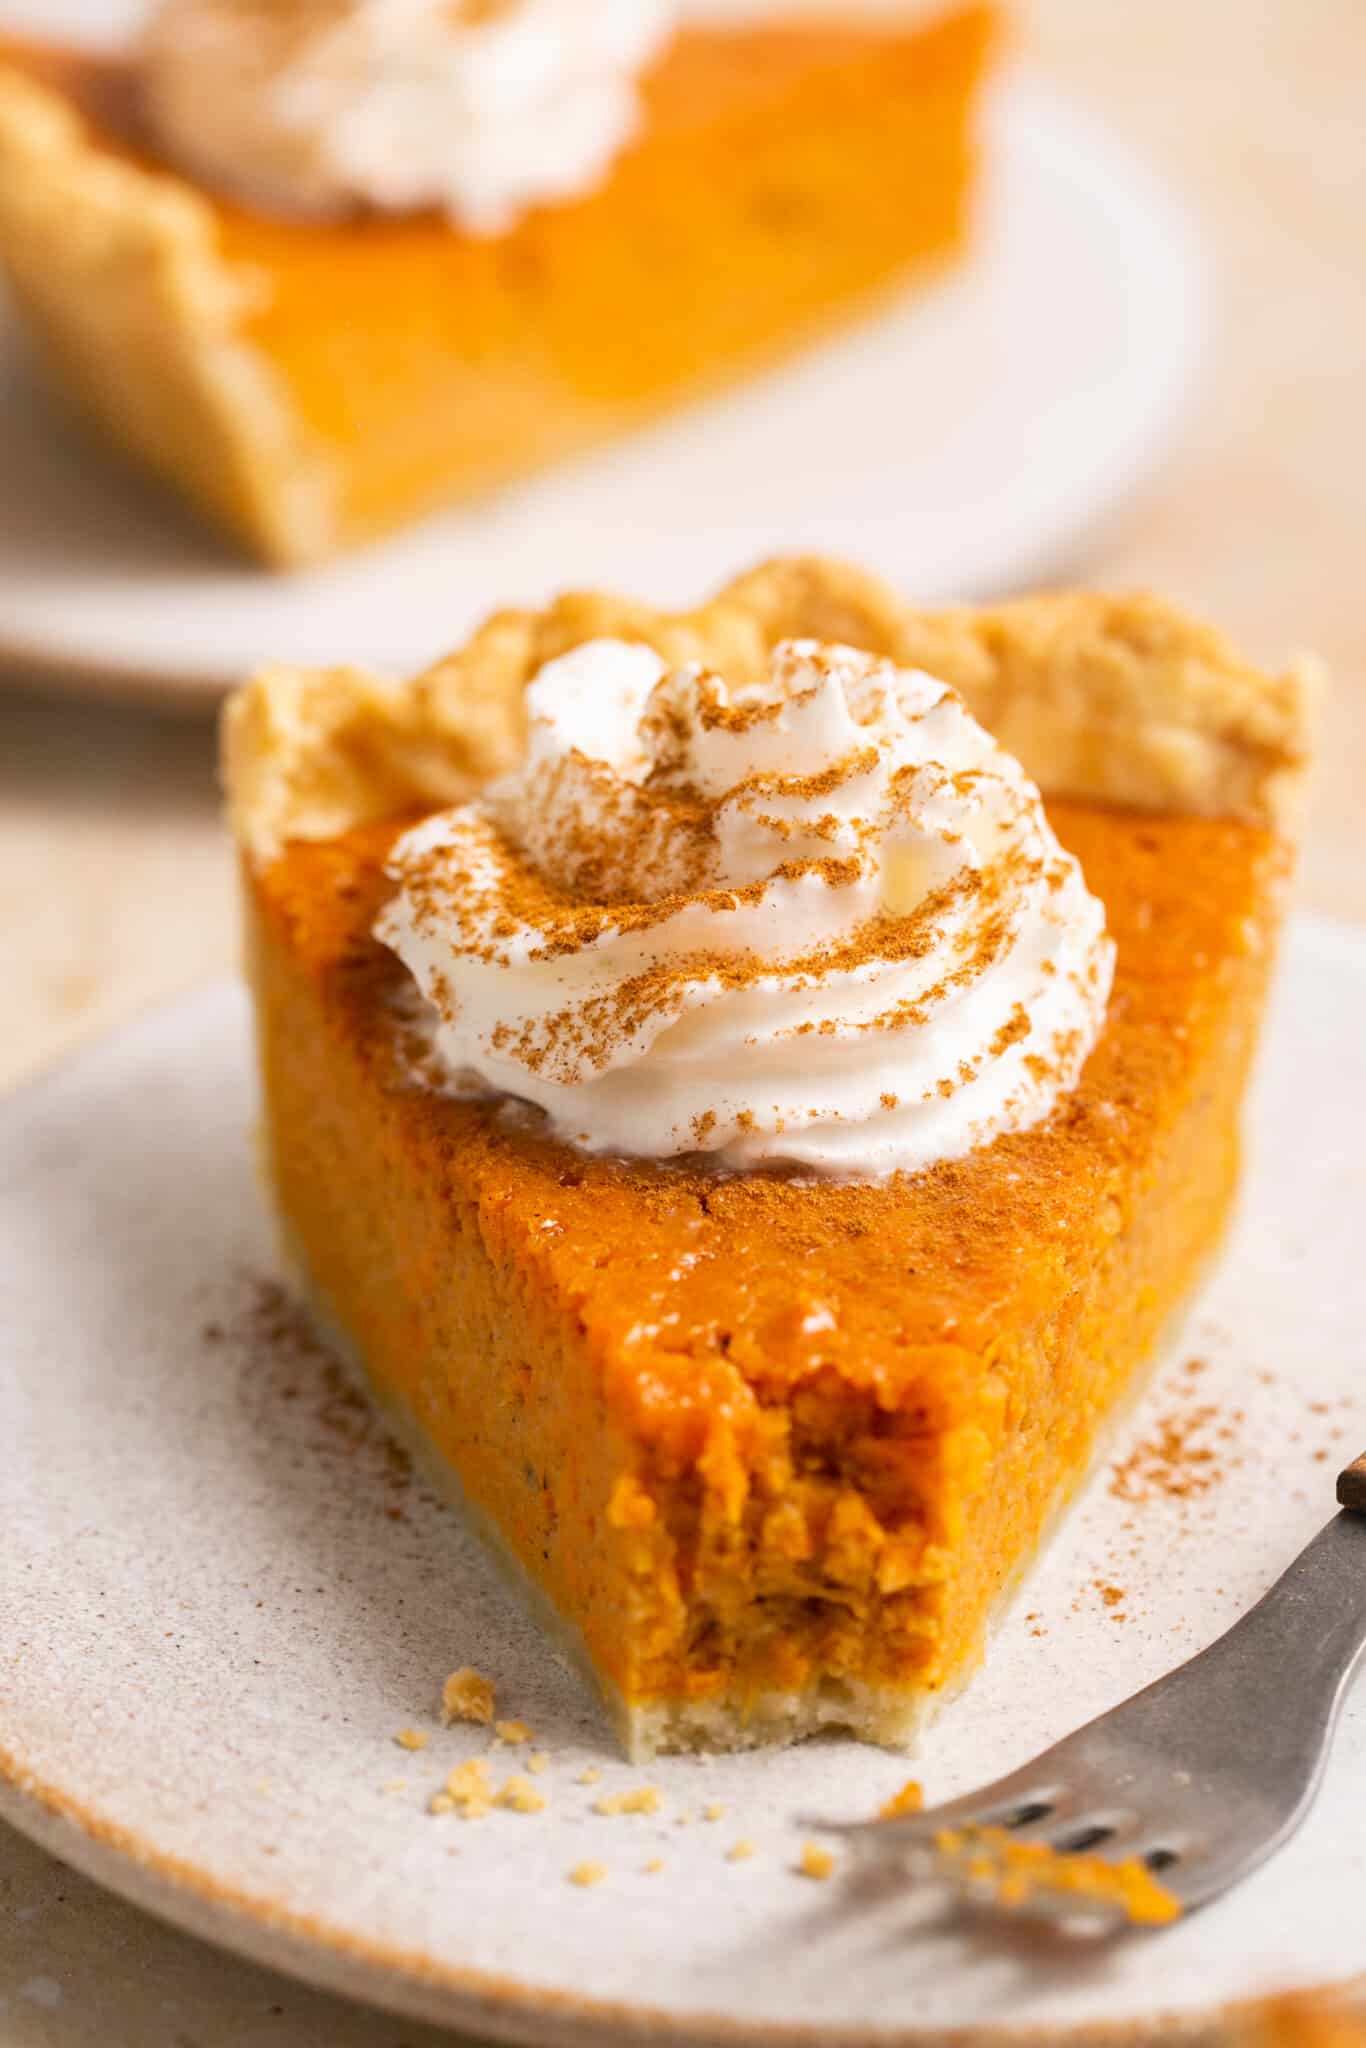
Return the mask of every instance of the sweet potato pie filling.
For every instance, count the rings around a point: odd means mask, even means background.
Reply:
[[[1318,678],[1312,662],[1272,675],[1249,667],[1221,636],[1153,599],[1061,592],[985,609],[921,612],[848,564],[797,557],[764,563],[694,610],[671,614],[604,592],[573,592],[540,611],[503,611],[428,674],[402,683],[353,669],[264,671],[227,707],[224,762],[243,871],[270,1179],[286,1256],[300,1290],[361,1369],[402,1432],[451,1481],[545,1614],[583,1654],[633,1751],[790,1740],[829,1724],[901,1745],[981,1658],[988,1625],[1086,1471],[1225,1227],[1238,1175],[1239,1116],[1293,854]],[[921,1171],[855,1180],[585,1152],[524,1103],[452,1089],[410,968],[374,936],[397,835],[526,760],[526,688],[558,656],[603,639],[645,644],[667,665],[701,664],[740,688],[766,675],[788,641],[866,650],[938,680],[1038,785],[1049,822],[1103,908],[1117,966],[1079,1077],[1030,1123]]]
[[[1107,1024],[1077,1092],[1049,1122],[910,1179],[855,1185],[578,1157],[545,1138],[533,1113],[460,1100],[427,1085],[404,969],[369,934],[388,889],[382,865],[400,820],[291,846],[246,874],[271,1173],[298,1274],[322,1315],[363,1358],[378,1395],[457,1473],[472,1509],[575,1633],[638,1743],[774,1738],[789,1722],[853,1721],[889,1740],[904,1740],[933,1696],[963,1679],[979,1657],[988,1618],[1093,1457],[1098,1438],[1221,1233],[1237,1176],[1240,1102],[1271,948],[1285,850],[1269,830],[1228,819],[1168,816],[1055,799],[1049,817],[1105,905],[1119,960]]]
[[[683,31],[645,80],[642,129],[599,187],[574,203],[534,210],[507,233],[481,240],[433,214],[325,222],[273,218],[198,188],[160,157],[142,121],[129,64],[0,36],[0,253],[60,382],[109,437],[265,556],[296,560],[378,532],[436,502],[547,462],[754,367],[850,317],[908,276],[949,260],[965,242],[976,153],[973,104],[994,41],[995,9],[950,4],[937,19],[781,22]],[[76,112],[79,130],[60,133],[60,110]]]

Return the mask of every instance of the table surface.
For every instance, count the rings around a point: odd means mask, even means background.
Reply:
[[[1076,581],[1155,588],[1224,625],[1253,657],[1273,664],[1313,647],[1335,672],[1301,898],[1340,915],[1366,918],[1366,583],[1361,562],[1366,526],[1366,280],[1360,212],[1366,165],[1359,82],[1366,73],[1366,9],[1356,0],[1144,0],[1143,7],[1095,6],[1092,0],[1031,0],[1020,37],[1029,57],[1106,108],[1189,185],[1213,230],[1222,261],[1225,315],[1218,366],[1182,448],[1159,480],[1072,565]],[[10,967],[0,1019],[0,1085],[16,1080],[152,1002],[232,969],[236,943],[230,859],[218,825],[212,739],[207,725],[49,701],[8,689],[0,695],[0,933]],[[239,1963],[150,1922],[0,1829],[0,2048],[105,2048],[105,2044],[295,2048],[301,2042],[393,2048],[437,2039],[423,2028],[361,2013]]]

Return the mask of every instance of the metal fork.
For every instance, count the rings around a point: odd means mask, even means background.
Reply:
[[[1001,1879],[962,1853],[948,1854],[945,1836],[987,1828],[1003,1830],[997,1842],[1030,1842],[1152,1872],[1182,1912],[1201,1906],[1251,1873],[1294,1833],[1316,1795],[1342,1700],[1366,1650],[1366,1459],[1363,1454],[1338,1479],[1339,1513],[1313,1540],[1259,1603],[1214,1644],[1179,1668],[1046,1751],[1031,1763],[970,1795],[909,1817],[828,1828],[851,1839],[865,1865],[937,1879],[977,1904],[1003,1904]],[[1024,1909],[1058,1926],[1105,1934],[1129,1923],[1129,1913],[1117,1902],[1050,1887],[1046,1878],[1021,1901]]]

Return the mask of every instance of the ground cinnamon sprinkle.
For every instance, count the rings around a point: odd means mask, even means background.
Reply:
[[[1016,1003],[1009,1018],[998,1030],[990,1044],[990,1053],[993,1058],[999,1058],[1009,1047],[1028,1035],[1031,1027],[1030,1016],[1022,1004]]]
[[[1111,1470],[1109,1489],[1113,1497],[1135,1504],[1157,1497],[1185,1500],[1205,1494],[1220,1483],[1234,1462],[1227,1449],[1243,1419],[1241,1410],[1224,1413],[1214,1404],[1178,1402],[1157,1419],[1152,1432]],[[1188,1382],[1197,1379],[1207,1367],[1203,1359],[1188,1360],[1183,1372]]]
[[[484,963],[546,963],[622,939],[635,969],[560,1008],[493,1029],[490,1049],[544,1079],[571,1085],[604,1070],[625,1045],[672,1022],[698,994],[740,991],[775,973],[795,991],[837,976],[924,960],[950,938],[950,967],[934,989],[859,1018],[847,1028],[898,1033],[917,1028],[930,1008],[986,974],[1007,943],[1016,896],[1054,875],[1030,845],[1003,845],[986,867],[965,864],[913,903],[860,916],[849,931],[788,958],[732,943],[737,914],[765,905],[784,882],[812,895],[861,890],[876,876],[889,807],[919,802],[926,777],[972,801],[985,771],[947,773],[919,760],[894,769],[884,788],[858,791],[884,760],[882,743],[871,733],[814,774],[758,768],[718,793],[714,764],[703,763],[700,741],[706,733],[739,734],[780,719],[788,707],[814,701],[833,678],[856,685],[851,707],[860,725],[905,715],[876,661],[806,645],[775,676],[787,689],[733,703],[721,677],[688,667],[658,682],[638,726],[648,771],[638,780],[577,750],[533,766],[517,789],[451,813],[443,837],[397,858],[389,873],[401,882],[414,923],[452,929],[456,952]],[[740,814],[772,829],[775,841],[825,839],[829,852],[775,860],[761,876],[725,881],[727,829]],[[718,926],[685,956],[629,944],[678,919],[704,934],[709,912]],[[1031,1031],[1031,1018],[1018,1006],[989,1049],[998,1058]],[[843,817],[820,806],[842,791],[867,811]],[[435,983],[427,990],[448,1024],[459,1004]],[[704,1119],[692,1136],[701,1149],[729,1135]],[[1049,1055],[1049,1070],[1067,1064],[1069,1050],[1060,1043]],[[828,1018],[809,1028],[834,1033]]]
[[[410,1458],[388,1433],[374,1407],[349,1380],[320,1337],[307,1311],[274,1279],[248,1271],[237,1276],[241,1301],[229,1318],[209,1325],[201,1334],[212,1344],[230,1344],[243,1354],[244,1366],[239,1383],[246,1399],[289,1406],[299,1430],[307,1429],[309,1452],[327,1465],[358,1462],[372,1469],[376,1483],[374,1497],[386,1496],[382,1510],[388,1519],[404,1520],[406,1508],[426,1492],[415,1482]],[[348,1495],[359,1498],[362,1489],[351,1488]]]

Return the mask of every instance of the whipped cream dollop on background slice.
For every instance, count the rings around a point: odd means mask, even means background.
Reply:
[[[145,101],[163,144],[185,164],[221,186],[268,206],[299,213],[336,213],[360,204],[387,210],[443,209],[463,230],[480,235],[504,233],[528,208],[593,191],[636,129],[640,115],[638,76],[677,29],[678,0],[162,0],[143,37]]]
[[[523,765],[471,802],[435,815],[396,842],[389,870],[398,887],[376,926],[433,1005],[436,1053],[447,1072],[540,1105],[557,1137],[593,1151],[664,1158],[703,1151],[740,1170],[777,1162],[856,1178],[922,1169],[1046,1117],[1075,1084],[1101,1029],[1114,966],[1102,908],[1048,825],[1038,791],[946,685],[849,648],[792,641],[776,649],[765,681],[736,690],[696,667],[669,672],[648,648],[603,640],[547,665],[528,690],[530,737]]]

